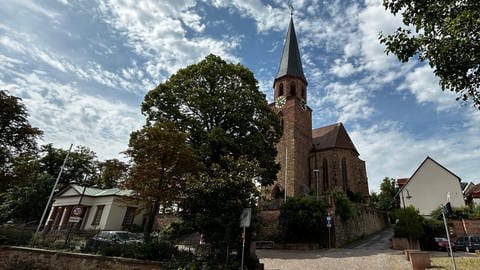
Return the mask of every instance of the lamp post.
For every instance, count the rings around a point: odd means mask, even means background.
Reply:
[[[318,179],[319,169],[314,169],[313,171],[315,175],[316,181],[316,199],[318,202],[319,198],[319,192]]]
[[[411,248],[410,234],[409,227],[409,223],[406,211],[405,210],[406,206],[405,205],[405,200],[404,195],[403,193],[405,189],[407,193],[407,199],[411,199],[412,197],[409,193],[408,188],[407,190],[406,188],[401,190],[401,194],[403,203],[404,215],[406,219],[406,225],[408,234],[408,238],[409,248]]]

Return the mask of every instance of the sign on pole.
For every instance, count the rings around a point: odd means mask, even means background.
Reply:
[[[326,226],[329,228],[333,227],[332,226],[332,218],[331,216],[327,216],[326,219]]]
[[[251,221],[251,208],[244,208],[241,215],[240,220],[240,227],[244,228],[249,227],[250,227]]]

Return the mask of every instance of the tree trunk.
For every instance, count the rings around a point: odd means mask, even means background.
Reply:
[[[151,206],[148,212],[146,217],[146,221],[143,229],[145,243],[150,243],[151,241],[151,233],[155,222],[155,218],[158,212],[160,204],[157,200]]]

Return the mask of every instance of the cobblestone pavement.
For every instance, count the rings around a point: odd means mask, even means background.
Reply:
[[[351,270],[359,269],[364,270],[386,269],[391,270],[410,270],[412,265],[406,260],[401,251],[364,249],[330,249],[326,250],[309,250],[305,251],[297,250],[256,250],[261,263],[264,263],[265,270],[296,270],[294,269],[304,270],[315,269],[342,270],[346,269]]]

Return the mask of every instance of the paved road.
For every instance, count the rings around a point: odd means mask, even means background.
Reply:
[[[314,250],[303,251],[295,250],[257,250],[257,254],[264,265],[266,270],[296,270],[323,269],[342,270],[344,269],[353,270],[357,269],[362,270],[389,269],[394,270],[404,270],[411,269],[411,266],[404,256],[402,252],[389,249],[389,239],[393,234],[393,230],[389,228],[365,239],[351,244],[345,248]]]

